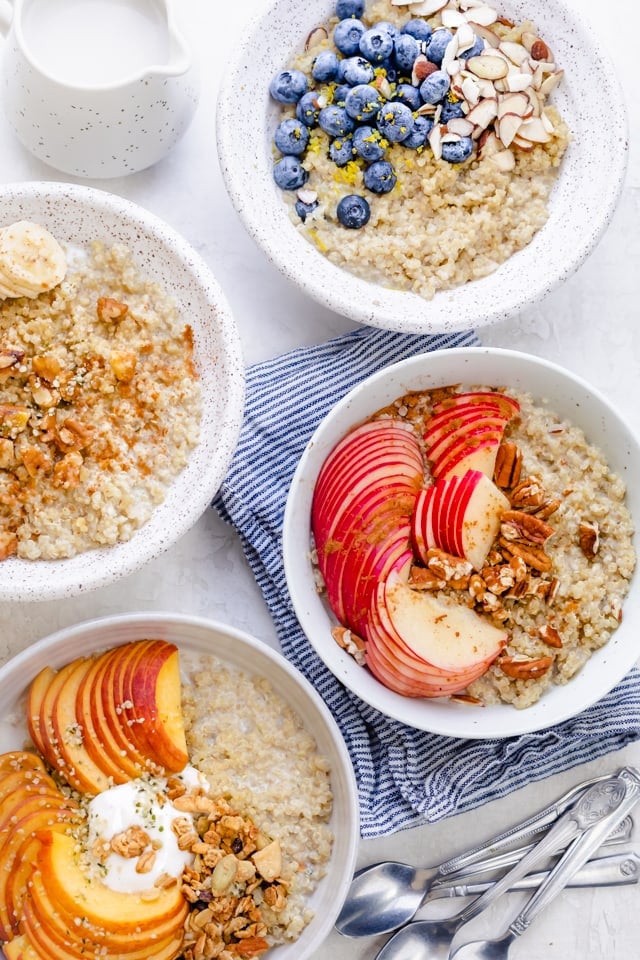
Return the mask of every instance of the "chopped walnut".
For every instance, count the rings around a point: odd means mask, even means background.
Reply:
[[[109,362],[114,375],[119,382],[130,382],[134,377],[137,365],[137,355],[131,351],[121,350],[113,350],[110,355]]]
[[[22,449],[22,461],[30,477],[35,478],[51,469],[53,465],[52,459],[43,451],[36,447],[29,446]]]
[[[13,441],[5,438],[0,438],[0,469],[10,469],[15,464],[15,450]]]
[[[83,458],[81,454],[75,451],[71,451],[55,464],[53,469],[52,486],[64,489],[73,489],[79,485],[81,480],[81,469],[83,465]]]
[[[109,297],[100,297],[97,301],[96,311],[99,319],[104,322],[119,322],[127,316],[128,312],[128,305]]]
[[[59,375],[62,370],[62,366],[59,360],[55,357],[51,355],[44,355],[42,356],[34,356],[31,362],[33,371],[36,376],[48,383],[52,383]]]

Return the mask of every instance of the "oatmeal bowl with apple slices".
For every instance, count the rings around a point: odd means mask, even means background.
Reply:
[[[352,875],[359,830],[357,792],[348,753],[333,718],[315,690],[278,653],[235,629],[200,618],[161,613],[122,615],[75,625],[37,642],[0,669],[0,824],[13,823],[12,831],[0,830],[0,947],[6,958],[104,958],[134,955],[141,960],[239,960],[309,958],[331,929]]]
[[[199,518],[222,481],[234,449],[242,417],[244,381],[238,333],[226,299],[207,266],[177,233],[141,208],[102,191],[62,184],[7,185],[0,192],[0,592],[2,599],[33,600],[71,595],[123,576],[168,547]]]
[[[640,466],[640,448],[634,434],[601,394],[566,370],[526,354],[490,348],[458,348],[404,360],[367,379],[343,399],[320,424],[303,454],[290,488],[284,522],[284,553],[287,582],[298,620],[319,655],[338,678],[370,705],[413,726],[452,736],[502,737],[544,728],[577,713],[605,695],[636,662],[634,591],[637,587],[635,518],[638,510],[635,476]]]
[[[246,227],[276,266],[314,298],[342,314],[374,326],[421,333],[476,327],[508,316],[541,297],[571,273],[594,247],[616,206],[626,165],[626,127],[624,109],[613,70],[602,58],[601,46],[586,26],[557,2],[433,0],[409,4],[395,0],[329,0],[306,9],[290,0],[276,0],[248,36],[223,81],[218,104],[217,137],[227,190]],[[594,147],[593,131],[605,125],[610,135],[612,170],[604,174]],[[252,90],[246,124],[237,124],[238,90],[248,81]]]

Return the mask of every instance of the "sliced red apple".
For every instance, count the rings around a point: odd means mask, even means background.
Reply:
[[[473,422],[480,423],[489,421],[496,426],[505,425],[507,421],[497,405],[486,404],[468,404],[450,408],[430,418],[424,433],[424,440],[428,450],[434,447],[443,437],[452,436],[462,428]]]
[[[476,403],[489,403],[497,405],[503,411],[505,416],[508,420],[519,413],[520,407],[518,402],[506,394],[496,391],[468,391],[448,396],[434,405],[433,410],[434,415],[443,410],[463,404]]]
[[[410,554],[410,527],[407,517],[405,522],[394,529],[383,543],[375,546],[359,565],[346,566],[342,583],[342,594],[345,616],[345,624],[366,639],[366,624],[372,596],[380,583],[384,582],[398,560]]]
[[[489,418],[483,416],[467,420],[452,431],[445,434],[435,443],[429,446],[427,450],[427,457],[431,467],[432,475],[437,476],[440,471],[438,465],[445,462],[461,448],[461,445],[475,446],[478,438],[485,439],[494,438],[501,441],[504,433],[505,421],[498,418]]]
[[[462,436],[451,443],[441,454],[438,460],[431,463],[431,473],[434,479],[442,477],[460,476],[469,469],[480,470],[489,476],[493,476],[497,451],[503,436],[502,432],[483,428]]]
[[[503,513],[510,505],[509,500],[485,474],[476,471],[474,478],[467,481],[470,488],[470,492],[461,515],[456,521],[456,529],[460,547],[459,555],[467,559],[477,571],[482,569],[500,528],[500,520]]]

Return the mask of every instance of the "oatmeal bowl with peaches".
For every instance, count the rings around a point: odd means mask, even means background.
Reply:
[[[639,510],[636,479],[640,464],[639,440],[602,395],[567,370],[526,354],[491,348],[456,348],[403,360],[357,385],[323,420],[305,450],[292,481],[285,514],[284,553],[288,587],[298,620],[318,654],[345,685],[372,706],[417,728],[458,737],[504,737],[548,727],[581,711],[609,692],[637,661],[635,592],[637,588],[635,519]]]
[[[627,156],[625,111],[614,73],[592,32],[559,2],[476,0],[329,0],[306,9],[290,0],[272,2],[225,75],[218,102],[217,137],[223,173],[231,199],[249,232],[279,269],[321,303],[355,320],[379,327],[422,333],[461,329],[503,319],[539,298],[572,273],[592,249],[610,219],[621,189]],[[600,170],[592,132],[605,124],[610,138],[611,170]],[[236,123],[237,90],[251,82],[247,124]]]
[[[105,192],[66,184],[7,184],[0,192],[0,596],[6,600],[37,600],[70,595],[107,583],[130,572],[165,549],[196,522],[221,483],[234,450],[242,418],[244,378],[238,332],[224,295],[205,263],[175,231],[139,207]]]

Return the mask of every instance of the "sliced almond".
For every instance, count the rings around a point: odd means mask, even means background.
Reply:
[[[463,24],[467,23],[466,19],[463,13],[451,7],[447,7],[442,10],[441,19],[443,26],[449,29],[457,29]]]
[[[476,76],[493,81],[501,79],[506,77],[508,73],[508,66],[504,58],[490,54],[482,54],[482,55],[469,58],[467,62],[467,69]]]
[[[421,105],[416,112],[417,115],[427,116],[434,115],[436,111],[436,106],[432,104],[426,103]]]
[[[534,34],[529,31],[523,31],[521,34],[521,42],[525,49],[530,53],[534,43],[538,41],[538,35]]]
[[[496,33],[488,27],[483,26],[482,24],[474,23],[473,28],[477,36],[481,37],[487,44],[493,48],[499,48],[500,40]]]
[[[498,14],[495,9],[485,4],[471,8],[466,13],[466,17],[469,22],[473,22],[486,27],[490,26],[498,20]]]
[[[491,161],[503,172],[509,172],[515,168],[515,157],[511,150],[508,149],[504,149],[490,156]]]
[[[420,2],[410,4],[411,14],[415,16],[423,16],[427,17],[440,11],[447,5],[448,0],[420,0]],[[397,5],[407,5],[405,4],[396,4]]]
[[[523,121],[519,115],[510,113],[506,113],[497,121],[497,134],[504,147],[509,147],[514,140]]]
[[[305,43],[305,50],[309,50],[328,38],[328,33],[325,27],[320,26],[313,29],[308,36]]]
[[[544,80],[545,76],[542,65],[538,63],[533,71],[532,78],[532,87],[537,90],[539,89]]]
[[[459,134],[447,131],[447,132],[441,134],[441,144],[448,143],[458,142],[461,140],[461,136]]]
[[[506,93],[499,98],[497,115],[499,119],[507,113],[512,113],[524,118],[532,113],[532,106],[529,98],[524,92]]]
[[[442,147],[441,138],[442,136],[439,124],[434,124],[428,136],[429,143],[435,159],[440,160],[442,156]]]
[[[550,133],[546,128],[542,118],[533,117],[528,120],[523,121],[518,131],[518,136],[534,143],[547,143],[551,138]]]
[[[447,122],[447,132],[454,133],[462,137],[471,136],[474,130],[474,123],[465,117],[455,117]]]
[[[526,152],[532,152],[534,145],[532,141],[525,139],[517,134],[513,139],[512,144],[515,147]]]
[[[509,92],[520,92],[525,90],[532,84],[532,74],[528,73],[516,73],[510,73],[505,79],[505,84]]]
[[[477,40],[477,36],[472,26],[465,21],[459,28],[456,35],[458,40],[458,55],[459,55],[471,49],[475,44]]]
[[[516,66],[520,66],[524,63],[529,61],[529,53],[521,44],[509,41],[501,41],[498,49],[508,57]]]
[[[441,70],[447,70],[450,64],[456,60],[458,49],[458,43],[457,34],[455,34],[445,49],[441,64]]]
[[[471,76],[465,76],[461,83],[461,88],[464,99],[468,102],[471,107],[475,106],[478,102],[480,98],[480,88],[478,82]]]
[[[466,119],[474,124],[474,137],[478,136],[496,119],[498,112],[498,103],[497,98],[488,98],[480,101],[467,115]]]
[[[555,128],[552,122],[547,113],[543,110],[540,115],[540,119],[544,127],[549,134],[553,135],[555,132]]]
[[[548,75],[541,84],[538,91],[546,98],[556,86],[562,78],[564,74],[564,70],[559,70]]]

